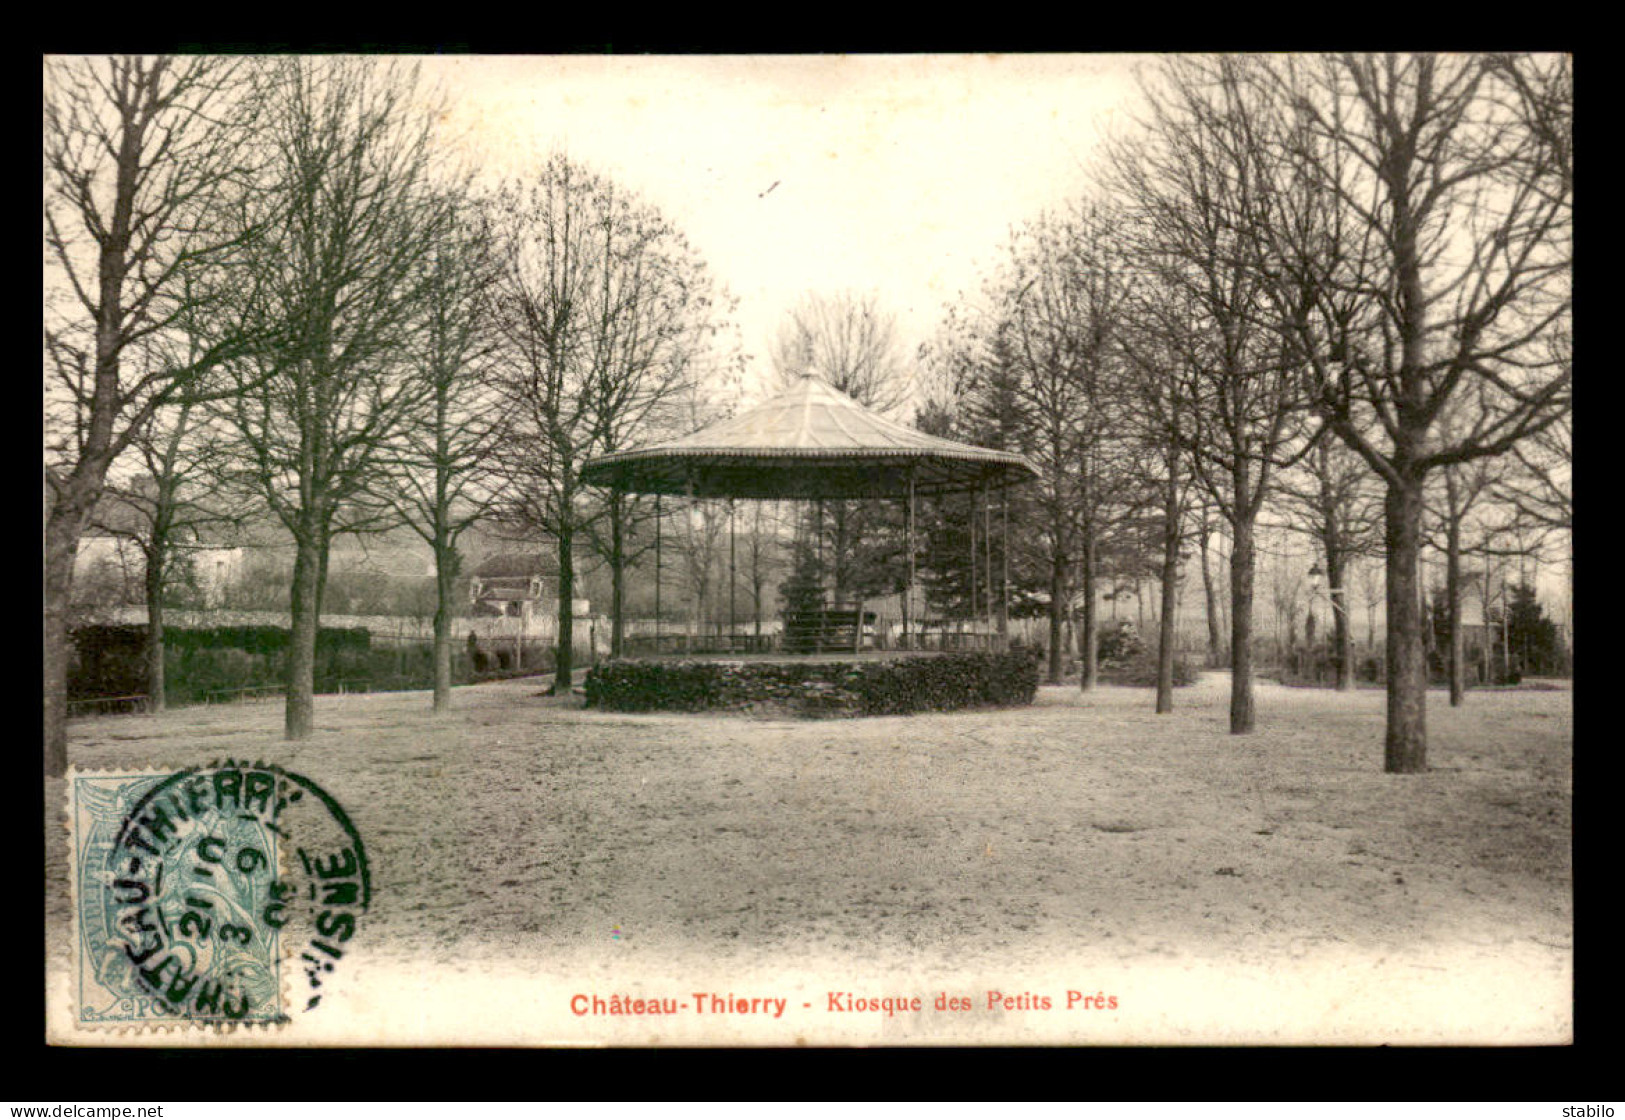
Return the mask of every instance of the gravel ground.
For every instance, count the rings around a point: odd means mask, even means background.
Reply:
[[[525,1043],[800,1042],[1565,1042],[1572,1032],[1571,692],[1474,692],[1458,711],[1430,695],[1430,774],[1404,777],[1381,774],[1383,695],[1258,686],[1258,733],[1226,735],[1227,677],[1209,673],[1156,717],[1146,689],[1045,687],[1032,707],[946,715],[823,721],[601,714],[543,695],[535,678],[458,689],[453,714],[435,719],[424,693],[318,698],[316,736],[301,745],[281,742],[278,702],[75,721],[70,756],[78,768],[191,765],[229,757],[273,762],[314,779],[350,811],[374,866],[375,898],[341,985],[320,1011],[294,1024],[300,1041]],[[688,1015],[662,1022],[571,1014],[572,994],[690,995],[703,991],[786,998],[783,1017]],[[52,826],[47,854],[47,924],[52,1002],[67,998],[66,832]],[[890,1015],[832,1010],[829,994],[924,997],[920,1013]],[[1062,1011],[1067,991],[1116,997],[1113,1010]],[[972,1000],[972,1012],[933,1011],[938,992]],[[62,785],[47,783],[48,813],[62,821]]]

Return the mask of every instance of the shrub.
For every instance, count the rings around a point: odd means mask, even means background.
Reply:
[[[1109,683],[1135,686],[1152,687],[1157,686],[1158,670],[1158,660],[1156,650],[1143,650],[1127,661],[1113,664],[1102,662],[1100,678]],[[1175,687],[1185,687],[1195,683],[1199,674],[1184,657],[1176,654],[1173,663],[1173,683]]]
[[[1097,657],[1100,664],[1127,663],[1141,656],[1145,651],[1146,647],[1135,625],[1127,620],[1102,623],[1097,638]]]
[[[137,694],[146,692],[145,650],[147,629],[144,625],[93,625],[73,629],[71,636],[73,652],[67,679],[69,699]]]
[[[465,661],[471,675],[469,679],[477,681],[536,674],[554,671],[557,661],[555,646],[538,642],[524,642],[522,663],[516,669],[514,645],[511,638],[488,639],[483,644],[471,630],[465,648]],[[426,670],[432,677],[432,660]],[[424,649],[432,649],[432,643],[426,643]]]
[[[972,707],[1032,703],[1039,679],[1038,663],[1026,650],[1006,653],[965,653],[878,662],[764,663],[618,660],[603,663],[589,670],[584,683],[587,706],[620,711],[679,711],[746,710],[759,705],[781,705],[800,715],[873,715],[952,710]]]
[[[1290,685],[1329,686],[1338,682],[1340,661],[1333,642],[1329,638],[1323,643],[1311,646],[1300,646],[1288,652],[1281,665],[1278,675],[1281,683]],[[1358,660],[1355,664],[1356,676],[1361,670]]]

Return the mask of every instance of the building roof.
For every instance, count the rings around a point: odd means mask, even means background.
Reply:
[[[498,581],[528,580],[532,578],[550,576],[556,564],[542,553],[504,552],[494,554],[481,561],[469,574],[487,583]]]
[[[755,407],[686,436],[592,459],[584,466],[581,477],[586,483],[644,493],[763,499],[794,498],[893,497],[905,494],[911,477],[918,492],[932,493],[1014,485],[1038,474],[1023,456],[932,436],[883,417],[810,374],[786,392]]]

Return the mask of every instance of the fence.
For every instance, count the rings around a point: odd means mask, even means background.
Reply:
[[[557,619],[550,614],[526,618],[472,615],[453,619],[452,634],[455,641],[464,643],[472,632],[482,644],[497,645],[522,641],[527,651],[533,644],[543,648],[556,643]],[[324,628],[367,629],[373,646],[430,644],[433,640],[433,619],[398,616],[323,614],[320,621]],[[292,619],[285,611],[213,611],[165,610],[165,625],[180,628],[206,628],[236,626],[271,626],[289,628]],[[608,652],[609,620],[593,613],[574,617],[574,645],[578,656],[591,656],[595,647],[601,653]],[[123,607],[111,613],[112,622],[142,626],[148,621],[144,606]]]
[[[95,697],[67,701],[67,714],[69,718],[100,714],[146,712],[149,707],[149,697],[145,693],[125,696]]]
[[[762,653],[770,651],[777,647],[778,636],[773,633],[756,634],[702,633],[691,635],[686,633],[666,631],[657,635],[652,631],[645,633],[625,636],[623,644],[626,656],[667,655],[678,655],[690,653]]]
[[[236,702],[280,696],[286,692],[285,686],[281,684],[211,689],[203,693],[205,704]]]

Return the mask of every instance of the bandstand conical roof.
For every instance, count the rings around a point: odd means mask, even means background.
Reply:
[[[911,476],[917,493],[933,493],[1005,487],[1036,477],[1038,471],[1022,456],[932,436],[885,418],[810,374],[783,394],[686,436],[593,458],[582,469],[583,482],[631,492],[757,499],[895,497],[906,493]]]

